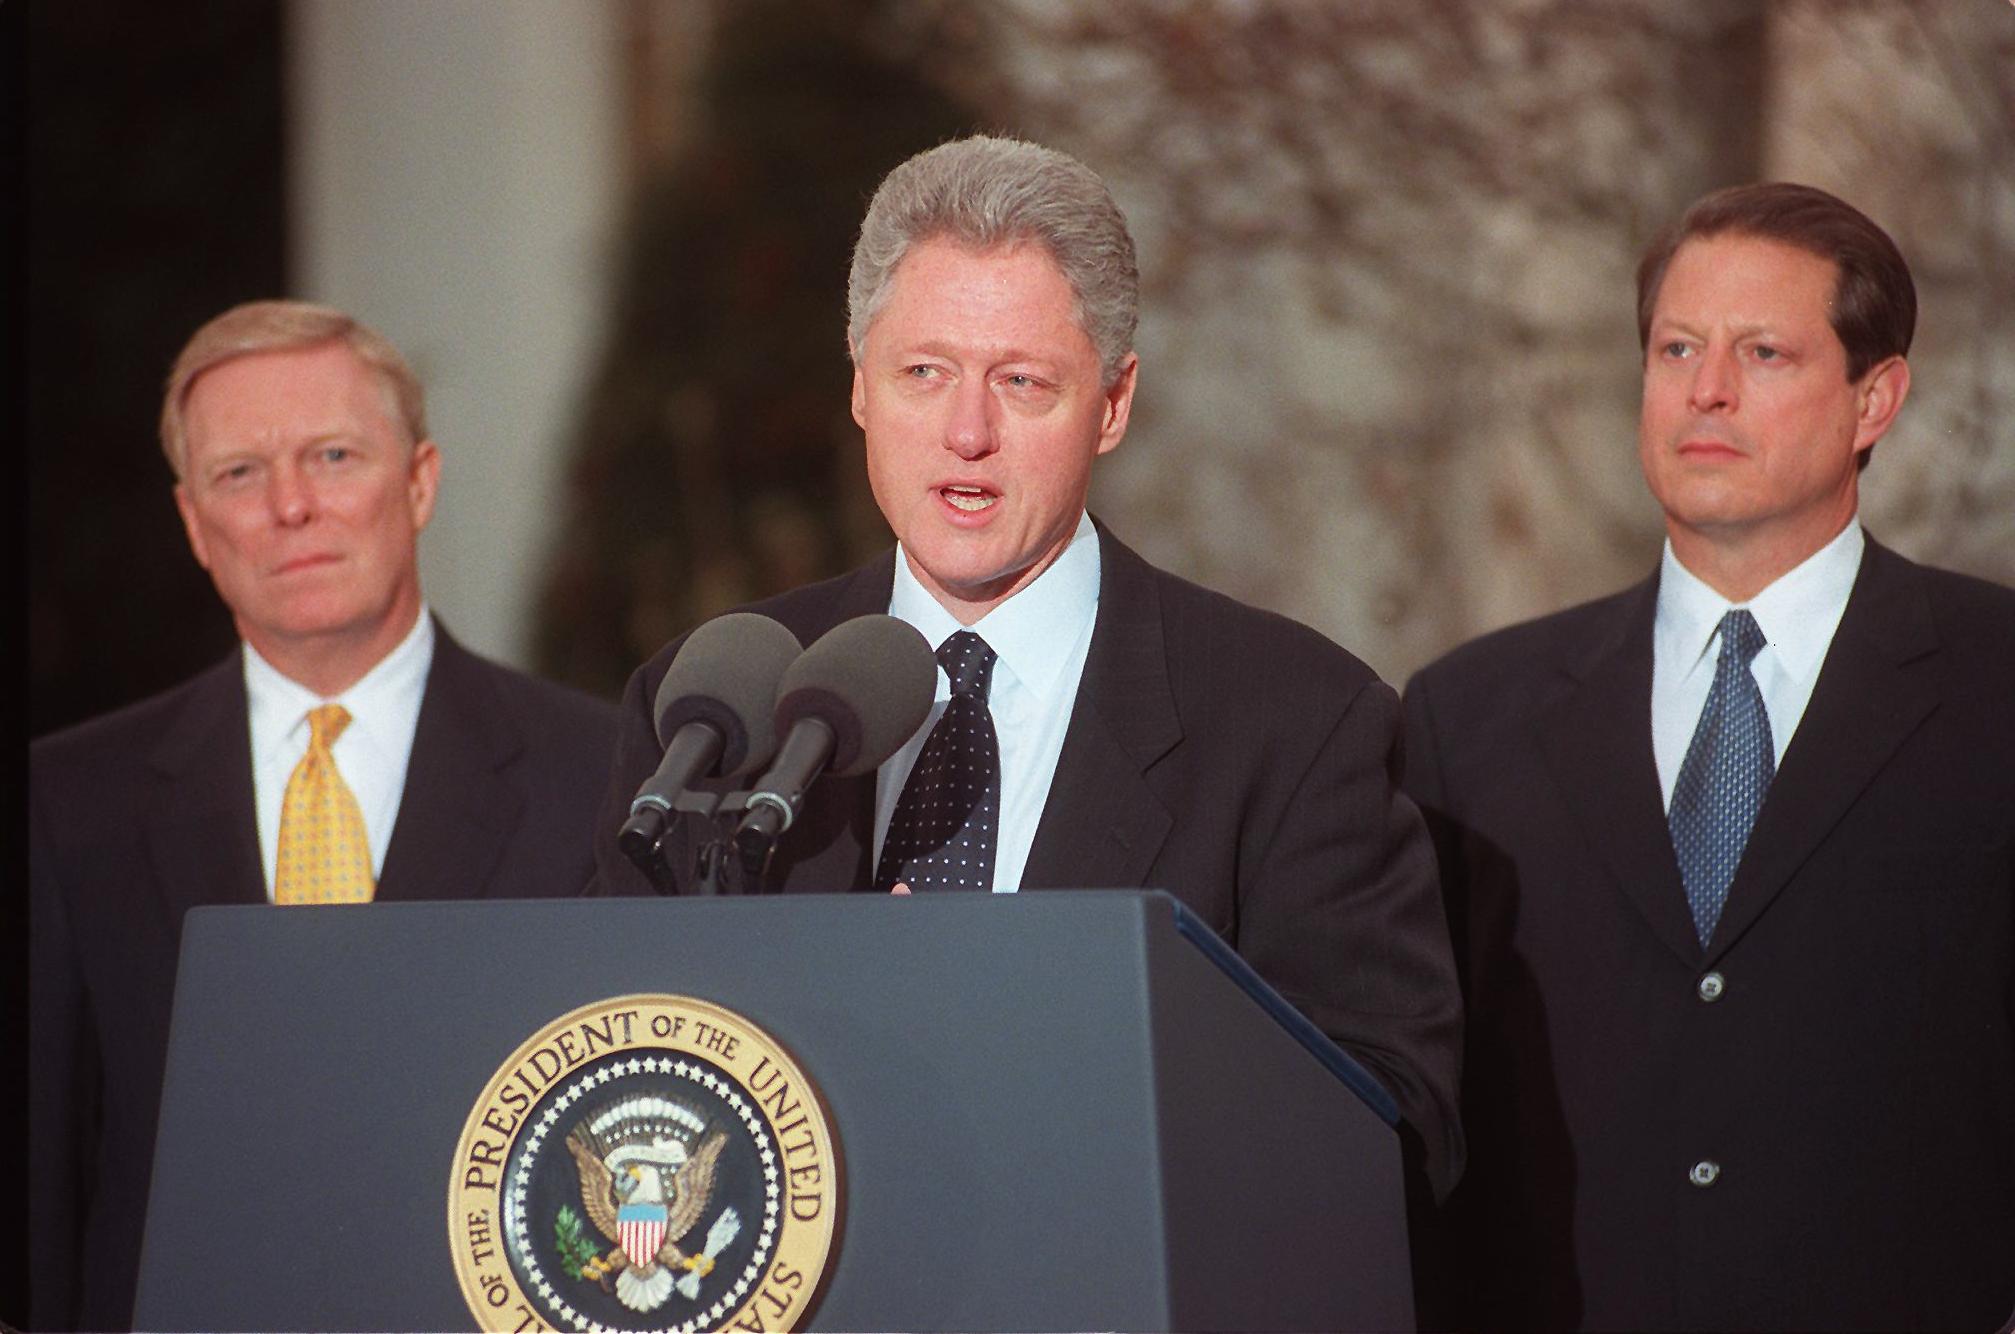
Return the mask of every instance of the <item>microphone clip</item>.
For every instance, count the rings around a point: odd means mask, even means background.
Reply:
[[[781,816],[775,832],[788,828],[795,814],[774,792],[742,790],[722,794],[688,787],[668,802],[656,797],[639,799],[618,838],[622,850],[662,894],[672,892],[676,877],[673,861],[679,854],[681,815],[690,819],[685,828],[703,832],[692,852],[694,877],[690,892],[701,895],[765,893],[765,879],[776,836],[765,839],[748,833],[748,814],[763,811],[765,828]]]

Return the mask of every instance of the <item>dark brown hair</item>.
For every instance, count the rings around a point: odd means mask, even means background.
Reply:
[[[1637,275],[1639,347],[1646,347],[1654,305],[1670,260],[1685,241],[1725,234],[1747,235],[1779,242],[1832,261],[1836,267],[1835,289],[1828,320],[1847,353],[1847,379],[1854,382],[1887,357],[1906,355],[1914,332],[1917,304],[1913,280],[1903,256],[1885,231],[1857,209],[1825,191],[1804,185],[1770,182],[1725,188],[1703,196],[1651,243],[1640,264]]]

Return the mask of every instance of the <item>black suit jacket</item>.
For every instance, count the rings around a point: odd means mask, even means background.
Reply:
[[[1431,852],[1418,812],[1397,790],[1397,697],[1362,663],[1306,626],[1245,606],[1155,569],[1101,529],[1101,598],[1084,672],[1022,888],[1166,888],[1208,922],[1289,1000],[1369,1067],[1394,1095],[1405,1117],[1409,1151],[1442,1191],[1459,1171],[1462,1149],[1454,1108],[1460,1016]],[[875,778],[822,778],[778,848],[769,879],[784,891],[870,890]],[[651,893],[650,883],[617,851],[614,836],[636,791],[662,757],[649,709],[679,643],[674,641],[632,676],[622,702],[618,760],[595,849],[602,883],[611,892]],[[845,619],[887,611],[893,580],[893,551],[860,570],[755,605],[809,643]]]
[[[1456,1306],[1428,1313],[1455,1325],[1623,1328],[1992,1328],[2015,1304],[2015,592],[1913,564],[1871,542],[1813,694],[1772,783],[1710,945],[1699,945],[1684,900],[1651,749],[1649,708],[1656,583],[1482,639],[1423,670],[1407,688],[1408,784],[1434,829],[1469,1010],[1464,1099],[1471,1167],[1446,1216]],[[1711,1185],[1689,1180],[1702,1161],[1719,1168]]]
[[[171,692],[37,741],[31,749],[30,1076],[30,1320],[33,1328],[125,1328],[130,1322],[183,914],[194,905],[267,902],[255,819],[247,707],[239,652]],[[589,838],[614,739],[613,713],[605,703],[492,664],[458,646],[439,626],[397,821],[376,892],[379,899],[565,896],[580,892],[592,875]]]

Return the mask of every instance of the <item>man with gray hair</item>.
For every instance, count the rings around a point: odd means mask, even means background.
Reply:
[[[864,431],[870,486],[898,544],[864,569],[756,604],[807,643],[852,616],[887,612],[912,623],[939,652],[937,702],[917,734],[873,775],[826,778],[777,847],[770,880],[784,891],[1014,891],[1061,887],[1166,888],[1209,923],[1291,1002],[1366,1065],[1396,1098],[1409,1159],[1438,1193],[1454,1181],[1463,1152],[1453,1107],[1461,1014],[1425,825],[1396,787],[1397,697],[1366,665],[1308,628],[1153,569],[1085,511],[1093,461],[1122,442],[1136,389],[1137,272],[1126,221],[1101,180],[1078,160],[1027,142],[977,136],[942,145],[898,165],[877,190],[862,227],[849,281],[852,414]],[[618,759],[596,849],[601,884],[614,892],[651,892],[652,884],[616,850],[631,796],[661,761],[650,706],[679,644],[673,642],[633,675],[623,700]],[[666,888],[690,888],[682,867]]]
[[[419,588],[416,541],[434,509],[440,466],[416,378],[391,343],[343,313],[301,302],[265,301],[238,306],[202,326],[181,353],[168,380],[160,428],[189,542],[230,609],[244,643],[222,663],[167,693],[38,741],[31,750],[30,1144],[31,1326],[123,1329],[131,1312],[183,913],[197,904],[308,904],[389,899],[556,896],[577,893],[589,880],[593,799],[614,739],[607,705],[488,662],[460,647],[428,613]]]

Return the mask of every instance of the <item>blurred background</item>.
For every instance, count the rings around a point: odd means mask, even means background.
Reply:
[[[2015,17],[2007,0],[1101,0],[214,0],[188,7],[73,0],[8,6],[23,70],[23,440],[30,468],[30,735],[148,695],[212,663],[234,643],[228,618],[185,546],[155,434],[161,377],[191,330],[234,302],[279,293],[342,305],[393,338],[420,370],[444,461],[441,505],[421,545],[426,596],[471,648],[606,695],[672,634],[730,605],[845,568],[885,545],[847,408],[843,277],[860,210],[881,175],[910,153],[973,128],[1020,133],[1080,155],[1110,181],[1136,232],[1144,281],[1140,389],[1128,442],[1101,466],[1092,505],[1124,539],[1167,568],[1316,625],[1394,681],[1469,635],[1617,588],[1651,569],[1662,527],[1637,475],[1634,262],[1650,235],[1702,191],[1755,178],[1799,179],[1842,193],[1893,232],[1914,267],[1922,301],[1912,400],[1864,481],[1864,516],[1874,534],[1914,557],[2015,583]]]

